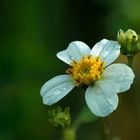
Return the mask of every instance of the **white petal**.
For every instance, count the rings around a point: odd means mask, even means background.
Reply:
[[[125,92],[124,91],[128,90],[133,82],[133,80],[135,76],[131,68],[124,64],[113,64],[109,66],[105,69],[105,70],[102,75],[102,78],[108,80],[113,83],[114,83],[114,84],[113,88],[115,86],[119,86],[120,88],[119,92],[117,93],[121,92]]]
[[[116,85],[115,82],[111,81],[106,78],[102,78],[101,80],[96,81],[96,85],[101,85],[100,88],[104,90],[105,88],[106,90],[105,94],[108,96],[112,96],[112,94],[115,94],[119,92],[120,91],[120,87],[117,83]]]
[[[97,116],[104,117],[108,115],[114,111],[112,110],[115,110],[117,108],[118,104],[118,98],[117,94],[114,94],[114,91],[109,89],[110,88],[106,87],[99,83],[95,84],[95,86],[91,87],[88,88],[85,95],[86,102],[88,106],[92,112],[93,113]],[[110,92],[110,94],[107,93]]]
[[[90,49],[86,44],[80,41],[74,41],[70,43],[67,49],[67,52],[72,60],[78,61],[81,60],[82,56],[83,56],[87,57],[90,53],[91,50]]]
[[[105,66],[109,65],[110,64],[114,61],[116,60],[120,53],[120,46],[118,42],[116,41],[109,40],[105,39],[101,40],[100,42],[96,43],[94,47],[93,47],[91,52],[90,54],[96,57],[99,56],[101,60],[105,62]]]
[[[57,76],[51,79],[45,83],[41,89],[40,93],[41,93],[42,98],[43,96],[43,103],[47,105],[51,105],[57,102],[69,93],[74,87],[75,86],[72,80],[71,76],[67,75],[60,75],[58,76]]]
[[[72,61],[70,57],[67,52],[67,50],[62,51],[57,53],[57,57],[64,62],[70,65]]]

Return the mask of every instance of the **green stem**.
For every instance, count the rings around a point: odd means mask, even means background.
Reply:
[[[128,66],[132,68],[133,61],[134,57],[134,55],[127,55],[128,62]]]
[[[102,121],[102,140],[110,140],[111,138],[110,134],[111,128],[111,122],[112,122],[110,117],[105,117],[107,118],[102,118],[101,123]]]
[[[76,140],[76,129],[75,129],[71,127],[69,128],[65,128],[63,131],[63,136],[62,140]]]

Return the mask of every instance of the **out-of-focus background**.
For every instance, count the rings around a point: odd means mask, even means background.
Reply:
[[[129,28],[133,29],[138,33],[140,33],[140,0],[113,0],[115,1],[107,0],[29,0],[1,0],[0,3],[0,140],[59,140],[61,137],[61,130],[57,128],[52,127],[48,121],[48,110],[50,107],[43,105],[40,95],[40,88],[47,80],[57,75],[65,73],[65,70],[68,66],[56,58],[56,53],[66,48],[71,41],[80,40],[92,47],[97,42],[104,38],[116,40],[117,31],[120,27],[125,30]],[[112,136],[118,136],[122,138],[122,140],[136,140],[140,139],[140,85],[139,87],[140,79],[140,67],[139,62],[140,56],[139,54],[135,57],[134,64],[134,70],[136,77],[133,86],[128,92],[119,95],[120,100],[118,109],[113,114],[113,120],[111,132]],[[79,91],[75,89],[67,96],[56,105],[61,104],[63,107],[70,106],[71,108],[72,117],[74,118],[80,109],[85,103],[84,94],[80,94]],[[83,124],[78,131],[77,140],[99,140],[99,128],[98,121],[93,123]],[[127,62],[125,57],[121,56],[118,62]]]

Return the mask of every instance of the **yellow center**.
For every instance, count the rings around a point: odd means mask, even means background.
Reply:
[[[101,75],[104,69],[104,65],[99,58],[100,57],[92,57],[90,54],[89,56],[85,58],[86,57],[82,57],[82,58],[79,62],[73,61],[72,63],[72,67],[67,70],[66,73],[70,74],[73,78],[78,86],[81,85],[81,86],[90,85],[94,84],[95,81],[100,79],[101,77]]]

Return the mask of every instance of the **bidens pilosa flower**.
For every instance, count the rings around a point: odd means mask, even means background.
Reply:
[[[87,86],[85,94],[85,99],[87,104],[89,108],[95,115],[103,117],[108,115],[116,109],[118,105],[118,97],[117,93],[123,92],[129,89],[132,83],[134,78],[134,74],[131,68],[124,64],[110,64],[116,60],[120,53],[120,46],[117,41],[112,41],[104,39],[99,42],[91,49],[84,43],[80,41],[75,41],[69,44],[67,49],[57,53],[57,57],[61,60],[70,65],[70,68],[66,72],[67,74],[57,76],[46,82],[41,89],[41,95],[43,98],[43,103],[47,105],[51,105],[57,102],[65,96],[76,86]]]

